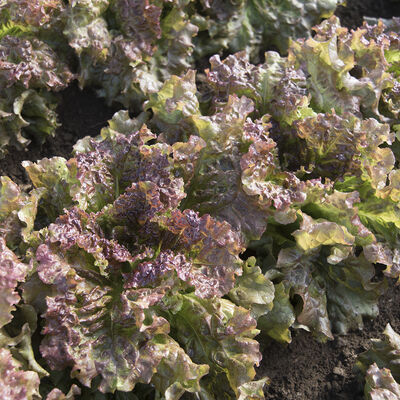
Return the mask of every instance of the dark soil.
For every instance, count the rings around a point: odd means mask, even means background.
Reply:
[[[57,130],[55,137],[48,139],[46,143],[41,146],[35,143],[31,143],[27,149],[21,151],[17,151],[13,148],[9,148],[9,154],[4,158],[0,160],[0,175],[7,175],[14,181],[19,184],[28,184],[29,181],[21,164],[22,161],[27,160],[35,162],[45,157],[61,156],[68,159],[71,156],[72,148],[76,141],[86,136],[95,136],[99,134],[102,127],[107,125],[107,122],[118,109],[118,108],[107,107],[103,100],[98,98],[92,90],[88,89],[80,90],[75,83],[68,88],[60,93],[61,100],[57,109],[58,118],[61,125]]]
[[[357,355],[367,349],[370,345],[369,339],[383,337],[382,333],[387,323],[390,323],[395,330],[400,331],[400,310],[397,306],[400,302],[400,288],[393,285],[380,300],[380,315],[375,320],[365,321],[364,330],[352,332],[347,335],[336,336],[334,340],[325,344],[318,343],[308,332],[301,330],[293,333],[292,343],[288,345],[283,345],[273,342],[265,346],[263,353],[263,360],[258,370],[259,377],[267,376],[272,380],[266,391],[267,400],[363,400],[363,379],[353,369]]]
[[[355,29],[362,25],[364,16],[379,18],[385,18],[389,19],[395,16],[400,16],[400,0],[347,0],[346,3],[347,3],[346,7],[340,6],[337,9],[335,13],[340,19],[342,25],[351,29]]]

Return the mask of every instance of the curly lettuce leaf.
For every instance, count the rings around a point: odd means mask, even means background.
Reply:
[[[36,218],[38,204],[43,192],[41,189],[36,189],[27,194],[16,184],[8,177],[2,176],[0,179],[0,236],[13,248],[18,247],[22,238],[26,243],[33,239],[32,235]]]
[[[39,388],[40,379],[37,373],[33,371],[25,371],[21,368],[21,364],[14,358],[9,350],[4,348],[0,348],[0,396],[5,399],[26,400],[36,400],[40,399]]]
[[[264,398],[264,386],[269,384],[270,382],[269,378],[265,377],[257,381],[253,381],[242,384],[239,388],[239,395],[238,400],[251,400],[249,399],[263,400]]]
[[[2,94],[0,97],[0,156],[4,156],[9,151],[9,147],[12,146],[19,150],[23,149],[33,141],[42,143],[50,136],[54,137],[56,130],[59,125],[55,109],[56,103],[54,98],[51,93],[32,90],[23,90],[12,87],[7,89],[2,90]]]
[[[19,303],[20,297],[16,289],[19,282],[23,282],[27,274],[30,269],[29,265],[22,263],[18,258],[7,246],[4,238],[0,236],[0,287],[1,291],[0,302],[0,328],[2,327],[11,321],[13,317],[11,312],[15,310],[15,305]]]
[[[179,127],[185,123],[185,118],[193,116],[200,115],[199,102],[196,96],[197,90],[195,79],[195,71],[189,70],[183,77],[173,76],[164,83],[161,89],[156,93],[149,95],[149,99],[145,104],[145,110],[151,109],[153,113],[152,124],[161,131],[163,136],[165,136],[167,141],[173,143],[179,140],[185,140],[185,126]]]
[[[390,370],[385,368],[379,369],[375,362],[368,368],[366,375],[366,381],[364,391],[366,400],[394,400],[400,397],[400,386],[393,378],[391,374]]]
[[[46,400],[74,400],[76,395],[77,396],[81,394],[81,389],[75,384],[71,386],[71,387],[67,394],[64,394],[60,389],[56,388],[52,389],[52,391],[47,395]]]
[[[376,241],[375,235],[367,227],[363,225],[360,219],[358,206],[361,201],[359,191],[343,192],[335,190],[327,192],[322,196],[314,199],[302,207],[303,211],[315,219],[322,218],[335,224],[340,223],[341,228],[336,229],[343,229],[343,234],[346,234],[350,241],[352,240],[350,235],[354,236],[354,243],[358,245],[366,246]]]
[[[309,330],[321,341],[333,338],[332,332],[338,332],[345,333],[351,329],[362,328],[364,317],[372,318],[378,314],[378,298],[385,288],[385,282],[373,282],[375,271],[373,264],[367,261],[364,255],[355,256],[352,245],[354,238],[347,232],[345,227],[334,223],[330,223],[336,235],[327,237],[326,230],[321,228],[327,223],[323,221],[312,221],[307,216],[298,230],[292,233],[297,240],[300,235],[308,240],[301,240],[298,245],[280,249],[276,265],[272,262],[268,268],[267,276],[271,276],[276,288],[276,284],[283,285],[294,310],[298,326]],[[281,288],[281,299],[284,293]],[[286,246],[291,246],[289,241]],[[290,310],[285,313],[290,315]]]
[[[65,63],[61,61],[54,50],[47,44],[35,38],[26,38],[11,36],[7,35],[0,40],[0,44],[2,68],[0,72],[0,86],[4,89],[18,83],[27,89],[32,89],[45,88],[49,90],[58,91],[67,87],[69,83],[74,77]]]
[[[295,323],[296,318],[293,306],[290,301],[290,288],[286,287],[284,283],[282,282],[274,284],[274,297],[272,310],[265,315],[262,315],[258,321],[257,325],[262,334],[266,334],[275,340],[280,342],[287,343],[291,343],[291,333],[289,328]]]
[[[319,249],[321,246],[332,245],[353,246],[355,238],[347,231],[346,227],[340,225],[334,222],[330,222],[322,220],[314,220],[306,214],[302,214],[302,221],[299,230],[294,231],[292,234],[296,241],[297,246],[306,253],[308,253],[315,249]]]
[[[354,225],[358,227],[359,232],[357,236],[371,237],[368,241],[358,239],[359,244],[364,245],[364,253],[368,260],[375,263],[381,263],[388,266],[384,273],[393,278],[398,278],[399,266],[398,252],[399,236],[399,211],[398,203],[392,200],[389,196],[385,197],[384,192],[391,189],[389,185],[380,190],[377,190],[371,187],[371,183],[367,181],[363,182],[358,178],[354,177],[350,177],[341,182],[336,183],[335,187],[346,192],[357,190],[359,197],[355,211],[357,218]],[[353,230],[354,234],[358,233]],[[366,234],[360,235],[361,232]]]
[[[201,394],[206,398],[217,399],[232,391],[238,398],[241,386],[251,381],[255,375],[254,364],[258,365],[261,358],[257,342],[253,339],[258,333],[255,321],[247,310],[236,306],[226,299],[201,299],[192,294],[181,295],[177,300],[181,303],[177,312],[172,312],[171,334],[176,336],[178,340],[189,354],[193,354],[193,361],[200,363],[206,363],[211,366],[209,374],[203,378]]]
[[[32,183],[37,190],[43,191],[40,205],[45,208],[46,215],[52,220],[56,218],[62,212],[64,208],[68,208],[72,203],[72,199],[70,194],[71,186],[74,182],[67,166],[67,161],[61,157],[54,157],[50,159],[44,158],[35,163],[28,161],[23,161],[22,164]]]
[[[274,296],[275,292],[273,284],[270,280],[263,275],[261,269],[255,265],[256,261],[255,257],[250,257],[243,265],[243,275],[237,278],[235,286],[229,293],[229,298],[236,304],[250,310],[253,317],[257,320],[262,316],[268,314],[273,307]]]

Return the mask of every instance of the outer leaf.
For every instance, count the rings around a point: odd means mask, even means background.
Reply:
[[[270,382],[268,378],[264,378],[257,381],[254,381],[243,384],[239,387],[239,395],[238,400],[264,399],[264,386]]]
[[[171,10],[164,18],[161,23],[162,38],[154,57],[158,60],[162,74],[164,78],[172,74],[181,74],[194,65],[191,62],[191,56],[195,46],[192,42],[192,38],[196,36],[198,32],[198,27],[193,22],[193,18],[189,18],[187,11],[176,7]],[[167,68],[163,67],[167,59]],[[179,5],[180,2],[175,2],[175,6]],[[189,2],[183,1],[182,5]]]
[[[63,392],[56,388],[54,389],[47,395],[46,400],[74,400],[76,395],[80,395],[82,393],[81,392],[80,388],[76,385],[72,385],[69,391],[66,395]]]
[[[23,161],[22,165],[25,169],[30,179],[35,187],[44,191],[42,198],[47,215],[50,219],[54,219],[66,208],[73,204],[70,193],[71,189],[71,185],[73,182],[71,174],[68,169],[67,164],[65,159],[61,157],[54,157],[50,159],[44,158],[36,163],[29,161]]]
[[[399,249],[395,248],[393,251],[389,246],[387,246],[381,243],[371,243],[373,244],[364,247],[364,253],[369,262],[378,263],[388,266],[384,271],[384,274],[392,278],[398,278],[400,274],[400,254]]]
[[[217,399],[226,394],[227,391],[233,391],[239,398],[239,388],[244,384],[252,380],[255,375],[254,364],[258,365],[261,358],[258,348],[258,343],[252,338],[259,333],[255,328],[256,324],[248,311],[224,299],[201,299],[192,294],[181,296],[178,300],[182,302],[181,308],[173,315],[172,323],[173,327],[172,334],[178,338],[187,353],[192,354],[195,362],[210,364],[210,373],[202,381],[203,393],[211,399]],[[217,379],[218,385],[214,384]]]
[[[399,209],[398,204],[390,200],[390,198],[383,199],[377,197],[377,191],[372,188],[370,182],[363,182],[356,178],[349,178],[335,185],[339,190],[348,191],[352,191],[356,189],[360,195],[360,202],[357,207],[360,220],[365,227],[372,231],[379,241],[385,242],[391,246],[396,247],[398,240],[398,230],[400,227],[398,223],[399,217]]]
[[[59,60],[55,52],[46,44],[34,38],[28,39],[10,36],[6,36],[0,40],[0,45],[2,68],[0,74],[0,84],[3,89],[12,85],[18,82],[26,88],[43,88],[55,90],[60,90],[66,87],[73,77],[73,75],[65,64]]]
[[[311,251],[307,257],[295,248],[288,248],[280,251],[277,265],[277,269],[284,275],[282,281],[290,291],[291,296],[296,295],[301,297],[302,303],[297,312],[297,321],[309,329],[321,340],[332,337],[331,329],[337,332],[344,333],[353,328],[362,328],[362,316],[373,317],[378,313],[377,299],[384,288],[384,283],[375,283],[371,281],[375,273],[373,265],[367,262],[363,256],[356,257],[351,253],[343,260],[332,266],[327,262],[322,248],[318,256],[318,251]]]
[[[0,189],[0,235],[8,241],[16,240],[18,238],[21,227],[20,221],[18,217],[18,211],[24,206],[26,199],[17,184],[15,184],[9,177],[2,176],[0,179],[1,184]]]
[[[359,194],[357,201],[357,207],[352,209],[352,213],[346,212],[347,216],[343,219],[344,215],[343,211],[339,214],[336,212],[332,213],[331,202],[328,198],[334,199],[338,193],[336,192],[332,195],[327,197],[328,203],[327,209],[323,201],[318,205],[312,204],[306,206],[305,210],[310,211],[313,215],[321,213],[332,220],[338,217],[346,227],[350,227],[350,232],[356,236],[356,242],[364,246],[364,254],[368,261],[375,263],[380,263],[388,266],[384,273],[388,276],[395,278],[399,277],[399,264],[397,247],[399,242],[399,228],[397,223],[399,212],[398,205],[389,198],[378,198],[384,190],[390,191],[390,186],[386,186],[382,191],[373,189],[368,181],[363,183],[360,179],[354,177],[346,179],[341,183],[337,183],[335,187],[347,191],[356,189]],[[345,194],[341,193],[339,197],[351,199],[353,191]],[[352,222],[355,225],[351,228],[348,222]]]
[[[54,136],[58,124],[55,111],[55,101],[51,94],[46,92],[40,93],[33,90],[22,90],[13,87],[2,91],[2,98],[0,98],[0,141],[1,155],[5,154],[7,150],[7,146],[11,145],[19,149],[21,149],[29,144],[32,138],[40,142],[44,142],[48,136]]]
[[[366,228],[361,222],[358,213],[358,207],[355,205],[361,202],[361,201],[358,191],[346,192],[346,193],[333,190],[332,194],[328,192],[323,196],[312,200],[302,208],[306,213],[314,218],[323,218],[332,222],[333,223],[339,222],[342,227],[337,229],[341,230],[345,229],[351,235],[355,236],[355,243],[362,245],[370,244],[375,238],[371,231]]]
[[[36,218],[38,204],[43,194],[43,190],[39,189],[32,190],[29,195],[25,193],[13,182],[7,177],[2,176],[0,180],[0,237],[4,237],[7,243],[13,248],[20,244],[21,237],[25,242],[29,242],[34,239],[33,231]]]
[[[312,269],[315,265],[309,264],[301,263],[301,253],[296,249],[287,248],[280,251],[277,265],[278,269],[283,269],[291,266],[290,270],[286,271],[284,283],[286,287],[290,292],[291,296],[298,295],[302,300],[302,306],[297,316],[297,321],[304,327],[308,327],[319,340],[324,341],[328,339],[333,339],[331,328],[331,324],[328,316],[326,292],[322,289],[322,283],[320,279],[313,279]]]
[[[349,233],[345,227],[333,222],[323,221],[315,221],[305,214],[302,214],[303,220],[299,229],[291,234],[295,237],[298,247],[307,253],[308,252],[323,245],[335,245],[333,244],[352,246],[354,243],[354,237]]]
[[[289,53],[289,60],[301,67],[304,72],[310,74],[309,85],[313,98],[312,102],[317,110],[328,112],[333,108],[339,113],[348,111],[359,115],[361,105],[368,111],[378,115],[378,105],[380,96],[383,89],[390,86],[391,75],[386,71],[387,64],[383,54],[381,45],[363,36],[368,32],[362,28],[349,35],[347,28],[341,28],[337,17],[332,17],[315,28],[316,36],[306,41],[302,40],[292,43]],[[353,77],[350,72],[356,64],[361,69],[361,78]]]
[[[152,381],[157,389],[165,394],[165,400],[178,400],[185,392],[194,393],[200,392],[201,388],[199,379],[208,374],[209,370],[209,366],[205,364],[198,365],[194,363],[181,347],[172,339],[167,336],[158,338],[160,347],[164,344],[164,356],[157,369],[157,373],[153,377]]]
[[[273,306],[274,294],[274,287],[272,282],[262,274],[261,269],[255,265],[256,260],[253,256],[245,262],[243,266],[243,275],[237,278],[235,286],[229,293],[230,299],[238,305],[250,310],[253,317],[257,320],[262,316],[269,313]]]
[[[289,329],[295,321],[295,316],[294,309],[291,303],[289,294],[290,288],[286,288],[283,282],[274,285],[275,293],[272,310],[266,315],[261,317],[258,322],[258,326],[262,333],[267,335],[280,342],[291,343],[291,334]]]
[[[152,121],[157,128],[160,129],[167,138],[169,142],[175,142],[179,139],[185,139],[185,137],[180,137],[182,128],[178,126],[184,123],[185,118],[192,116],[200,115],[199,104],[198,100],[196,96],[195,72],[190,70],[181,78],[173,76],[165,82],[160,91],[149,96],[149,100],[145,104],[145,110],[151,109],[154,113],[154,117]],[[177,132],[172,131],[177,129]]]
[[[128,135],[138,131],[142,128],[143,124],[147,119],[147,115],[144,113],[141,114],[136,118],[131,119],[127,110],[121,110],[116,112],[110,120],[108,120],[108,126],[101,129],[101,135],[103,138],[114,137],[118,133]],[[80,153],[85,151],[78,147],[83,143],[86,149],[85,139],[89,139],[87,137],[77,142],[74,146],[74,153]],[[153,138],[151,132],[149,132],[149,139]],[[144,142],[146,140],[143,138]]]
[[[21,364],[14,358],[9,350],[0,347],[0,395],[2,399],[9,400],[36,400],[40,398],[39,391],[39,386],[40,380],[36,372],[30,371],[25,371],[21,369]]]
[[[15,310],[15,305],[19,302],[20,297],[16,290],[18,283],[24,281],[29,268],[29,266],[21,262],[11,250],[7,248],[4,238],[0,238],[0,287],[1,291],[0,300],[0,328],[10,322],[13,318],[11,312]]]
[[[366,382],[364,390],[365,395],[367,400],[395,400],[399,398],[400,394],[400,387],[397,383],[393,378],[389,370],[385,368],[380,370],[374,362],[369,368],[367,372],[366,378]]]
[[[400,337],[392,328],[388,323],[383,333],[384,335],[384,339],[371,339],[371,348],[358,356],[357,367],[359,367],[364,373],[373,362],[380,368],[385,368],[389,369],[394,378],[398,381],[400,378],[400,370],[398,361],[400,356]]]

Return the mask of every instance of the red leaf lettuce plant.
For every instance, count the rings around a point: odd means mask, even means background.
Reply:
[[[163,143],[153,143],[155,136],[144,126],[138,131],[125,112],[119,112],[98,139],[84,138],[75,147],[75,157],[68,161],[59,157],[23,164],[36,188],[28,196],[6,177],[2,182],[2,224],[6,234],[2,242],[9,269],[21,268],[21,273],[5,281],[9,294],[5,293],[4,324],[12,319],[10,312],[19,299],[15,289],[18,282],[23,282],[22,291],[24,303],[41,315],[44,320],[40,353],[51,370],[69,371],[70,378],[103,393],[129,392],[131,397],[147,395],[136,384],[148,384],[167,399],[178,399],[186,392],[209,399],[227,396],[241,398],[263,398],[262,388],[266,380],[252,381],[255,375],[254,367],[261,360],[255,319],[249,310],[224,297],[233,290],[237,277],[241,277],[243,263],[238,256],[243,250],[241,237],[228,223],[180,206],[185,195],[183,179],[176,174],[173,147]],[[259,307],[272,308],[273,286],[255,267],[249,267],[258,278],[261,287]],[[6,343],[3,357],[7,368],[11,369],[14,361]],[[36,374],[28,365],[24,370],[13,369],[23,382],[26,374]],[[37,232],[32,222],[36,215],[36,223],[50,224]],[[51,383],[42,389],[43,394],[56,384],[55,377],[49,376]],[[39,379],[37,378],[29,398],[36,398]],[[22,239],[14,254],[7,246],[14,247],[17,236]],[[179,168],[191,161],[180,157]],[[21,263],[15,253],[26,254]]]

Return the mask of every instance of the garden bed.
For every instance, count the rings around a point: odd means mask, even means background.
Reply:
[[[380,337],[386,324],[390,323],[395,330],[400,330],[400,289],[395,286],[393,281],[388,291],[380,298],[380,316],[374,320],[366,320],[363,331],[352,331],[346,335],[336,335],[334,340],[323,344],[319,343],[305,330],[294,330],[292,343],[284,345],[274,341],[265,341],[261,342],[263,359],[257,370],[258,378],[267,376],[272,380],[265,390],[267,399],[274,400],[357,400],[363,398],[363,382],[353,369],[356,357],[361,352],[367,349],[370,337]],[[0,175],[6,175],[26,189],[30,184],[21,165],[22,160],[36,161],[45,157],[61,156],[68,159],[76,141],[88,135],[96,136],[116,111],[123,106],[109,107],[89,89],[80,91],[75,83],[59,94],[61,100],[57,109],[60,125],[54,138],[49,138],[43,146],[32,142],[26,151],[11,151],[4,159],[0,160]],[[400,3],[395,1],[377,1],[349,0],[346,8],[340,6],[336,14],[340,17],[343,25],[353,29],[360,26],[363,15],[388,18],[400,15]]]

